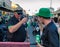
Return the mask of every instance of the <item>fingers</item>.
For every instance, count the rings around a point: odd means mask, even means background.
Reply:
[[[26,17],[21,20],[23,24],[24,23],[27,22],[27,18]]]

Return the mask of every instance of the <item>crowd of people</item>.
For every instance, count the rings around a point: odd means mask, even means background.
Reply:
[[[49,8],[41,8],[37,14],[36,13],[34,17],[30,19],[28,18],[28,16],[23,16],[23,14],[21,12],[19,12],[20,10],[15,10],[14,13],[13,17],[12,17],[7,21],[7,23],[3,23],[6,24],[6,28],[3,29],[6,29],[5,36],[3,35],[4,33],[2,32],[3,30],[0,29],[0,41],[4,42],[3,41],[7,41],[7,42],[24,42],[26,39],[29,39],[29,36],[27,32],[27,27],[30,26],[29,24],[31,23],[32,28],[33,27],[34,31],[33,31],[33,34],[34,36],[38,36],[37,38],[39,38],[40,39],[38,43],[38,39],[36,40],[37,45],[36,45],[37,47],[59,47],[59,39],[60,39],[59,37],[59,33],[60,33],[60,17],[57,18],[55,17],[55,18],[51,18],[51,16],[53,16],[53,14],[51,13]],[[3,22],[2,21],[4,21],[4,20],[1,20],[2,17],[0,17],[0,26]],[[29,22],[29,21],[31,21]],[[28,22],[27,21],[28,21]],[[39,36],[38,35],[39,35]],[[28,41],[29,41],[29,40]]]

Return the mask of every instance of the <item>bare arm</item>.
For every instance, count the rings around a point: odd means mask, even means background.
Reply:
[[[27,18],[23,18],[20,22],[15,25],[14,25],[9,28],[8,28],[10,33],[12,33],[16,31],[17,29],[18,31],[18,29],[21,25],[27,21]]]

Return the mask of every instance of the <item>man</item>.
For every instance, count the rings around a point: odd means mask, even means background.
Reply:
[[[57,28],[53,21],[52,21],[50,17],[52,16],[52,15],[49,9],[47,8],[42,8],[38,11],[40,12],[36,14],[38,17],[39,20],[40,18],[39,22],[41,22],[46,26],[43,28],[43,32],[41,37],[42,43],[40,46],[38,43],[38,47],[44,47],[42,46],[47,47],[59,47],[59,37]]]
[[[17,42],[24,42],[26,38],[26,35],[25,24],[27,21],[27,17],[23,18],[22,17],[22,12],[19,11],[21,10],[16,10],[15,12],[14,10],[14,15],[8,22],[8,26],[7,39],[8,41]]]

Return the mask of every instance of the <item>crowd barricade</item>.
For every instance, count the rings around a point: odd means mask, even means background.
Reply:
[[[0,47],[30,47],[30,42],[0,42]]]

